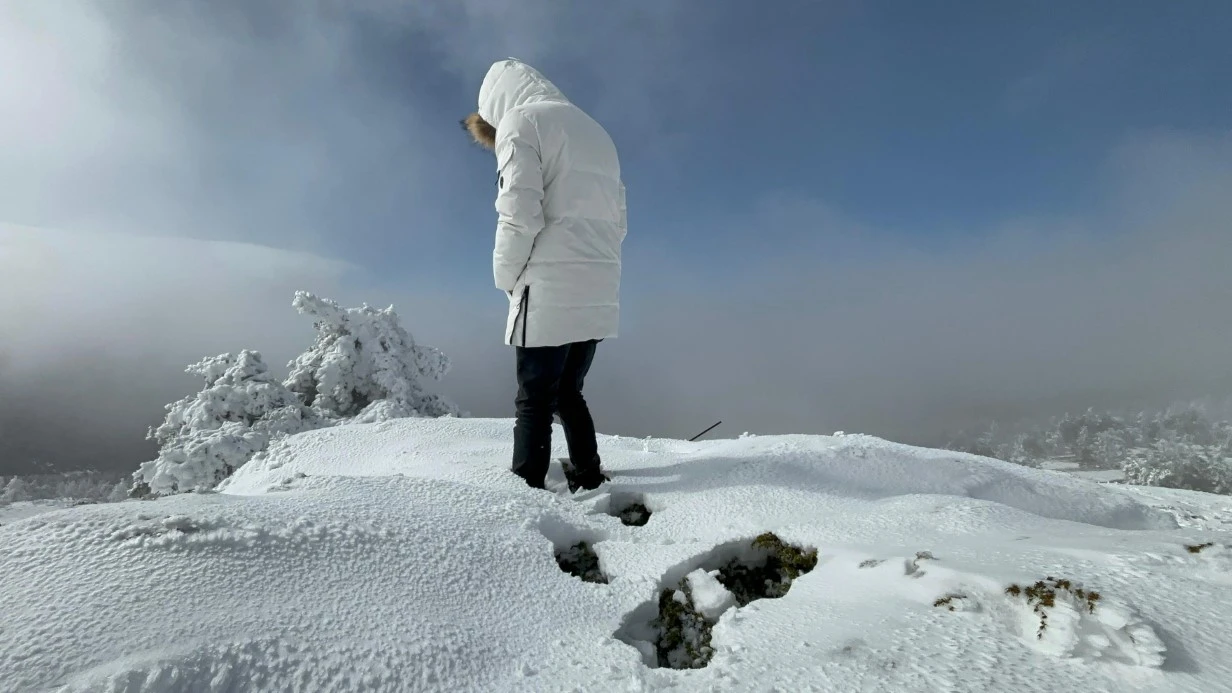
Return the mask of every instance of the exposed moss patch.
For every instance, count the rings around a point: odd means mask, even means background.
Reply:
[[[588,542],[580,542],[563,549],[559,549],[554,553],[558,564],[563,571],[586,582],[601,584],[608,584],[608,578],[600,569],[598,556]]]
[[[1036,638],[1042,638],[1048,624],[1048,609],[1055,607],[1058,595],[1071,599],[1079,608],[1083,608],[1092,615],[1102,595],[1098,592],[1075,587],[1069,579],[1057,579],[1051,576],[1025,587],[1012,583],[1004,592],[1013,598],[1023,597],[1041,619]]]
[[[689,580],[683,579],[676,589],[663,589],[659,598],[659,614],[650,625],[657,630],[660,638],[654,643],[659,666],[676,669],[696,669],[705,667],[712,658],[711,633],[714,624],[694,608]]]
[[[816,550],[807,551],[786,544],[773,533],[765,533],[755,538],[750,546],[765,557],[748,563],[740,558],[734,558],[719,568],[720,572],[718,579],[735,596],[741,607],[759,598],[777,598],[786,594],[793,580],[815,568],[818,559]]]
[[[726,560],[718,555],[698,567],[710,573],[721,586],[728,591],[739,608],[759,599],[783,597],[788,592],[793,581],[816,567],[819,558],[816,550],[805,550],[785,543],[773,533],[765,533],[752,540],[747,547],[734,547],[736,556]],[[675,585],[660,591],[656,614],[650,622],[657,666],[678,669],[704,668],[715,654],[711,642],[711,631],[725,606],[716,609],[711,605],[699,610],[687,575]],[[709,617],[702,612],[707,609],[713,612]]]
[[[1205,549],[1214,546],[1214,542],[1204,542],[1206,543],[1195,545],[1186,545],[1185,547],[1188,552],[1192,554],[1196,554],[1200,553]]]

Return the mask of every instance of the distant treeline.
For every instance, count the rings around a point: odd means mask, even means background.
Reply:
[[[1198,405],[1186,404],[1155,412],[1119,413],[1090,409],[1079,415],[1067,414],[1040,424],[1017,424],[1012,427],[993,424],[981,430],[961,432],[951,438],[948,448],[1035,467],[1052,460],[1070,460],[1084,470],[1124,469],[1127,483],[1178,488],[1232,495],[1232,423]]]
[[[48,473],[7,477],[0,475],[0,502],[13,502],[58,499],[66,499],[84,502],[108,502],[122,500],[127,497],[127,489],[131,482],[131,474],[120,472],[74,471],[62,473]]]

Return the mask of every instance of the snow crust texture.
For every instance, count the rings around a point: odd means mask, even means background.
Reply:
[[[555,465],[548,493],[527,488],[507,471],[512,421],[442,418],[338,426],[282,438],[210,493],[54,509],[6,518],[0,530],[0,681],[12,691],[933,691],[1231,691],[1232,544],[1229,499],[1202,494],[1107,485],[956,453],[912,448],[862,436],[778,436],[702,442],[602,438],[601,452],[613,481],[596,490],[569,494]],[[791,546],[816,549],[816,564],[778,597],[745,602],[719,581],[714,562],[769,531]],[[659,665],[638,644],[665,587],[684,583],[694,609],[711,622],[706,666],[679,670]],[[581,543],[589,547],[605,582],[583,580],[562,570],[557,555]],[[1025,590],[1042,582],[1055,593],[1047,600]],[[558,429],[556,455],[566,454]]]

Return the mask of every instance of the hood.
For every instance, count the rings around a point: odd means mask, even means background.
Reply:
[[[512,108],[531,103],[546,101],[568,101],[561,91],[534,68],[518,60],[511,58],[493,64],[483,80],[478,97],[478,114],[494,128],[498,127],[501,120]]]

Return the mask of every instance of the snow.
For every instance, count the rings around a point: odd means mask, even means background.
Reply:
[[[1232,498],[1103,483],[946,451],[908,447],[865,436],[756,436],[700,442],[602,437],[601,450],[611,483],[571,496],[554,464],[550,492],[531,490],[506,471],[513,424],[506,419],[418,418],[326,428],[278,440],[213,492],[45,510],[0,525],[0,679],[8,690],[125,691],[331,690],[412,691],[990,691],[1220,691],[1232,680],[1232,602]],[[795,579],[786,595],[737,607],[711,571],[764,531],[819,554],[817,567]],[[651,667],[635,636],[648,632],[661,592],[687,579],[695,608],[714,618],[709,666],[686,671]],[[580,542],[592,544],[607,583],[585,582],[560,570],[553,554]],[[1029,599],[1005,591],[1049,578],[1070,581],[1056,596],[1044,631]],[[653,512],[645,526],[625,526],[616,515],[632,499]],[[1093,611],[1075,590],[1101,595]],[[558,428],[554,455],[567,454]]]
[[[36,500],[34,501],[21,501],[5,503],[0,503],[0,526],[43,513],[72,506],[75,501],[67,500]]]
[[[1106,469],[1088,470],[1082,469],[1078,463],[1058,460],[1047,460],[1040,465],[1041,469],[1058,472],[1065,472],[1086,480],[1109,483],[1125,481],[1125,472],[1121,469]]]
[[[715,570],[709,571],[699,569],[689,573],[686,577],[692,597],[693,605],[696,610],[710,620],[716,621],[730,608],[737,604],[736,597],[721,584],[716,578],[719,571]]]

